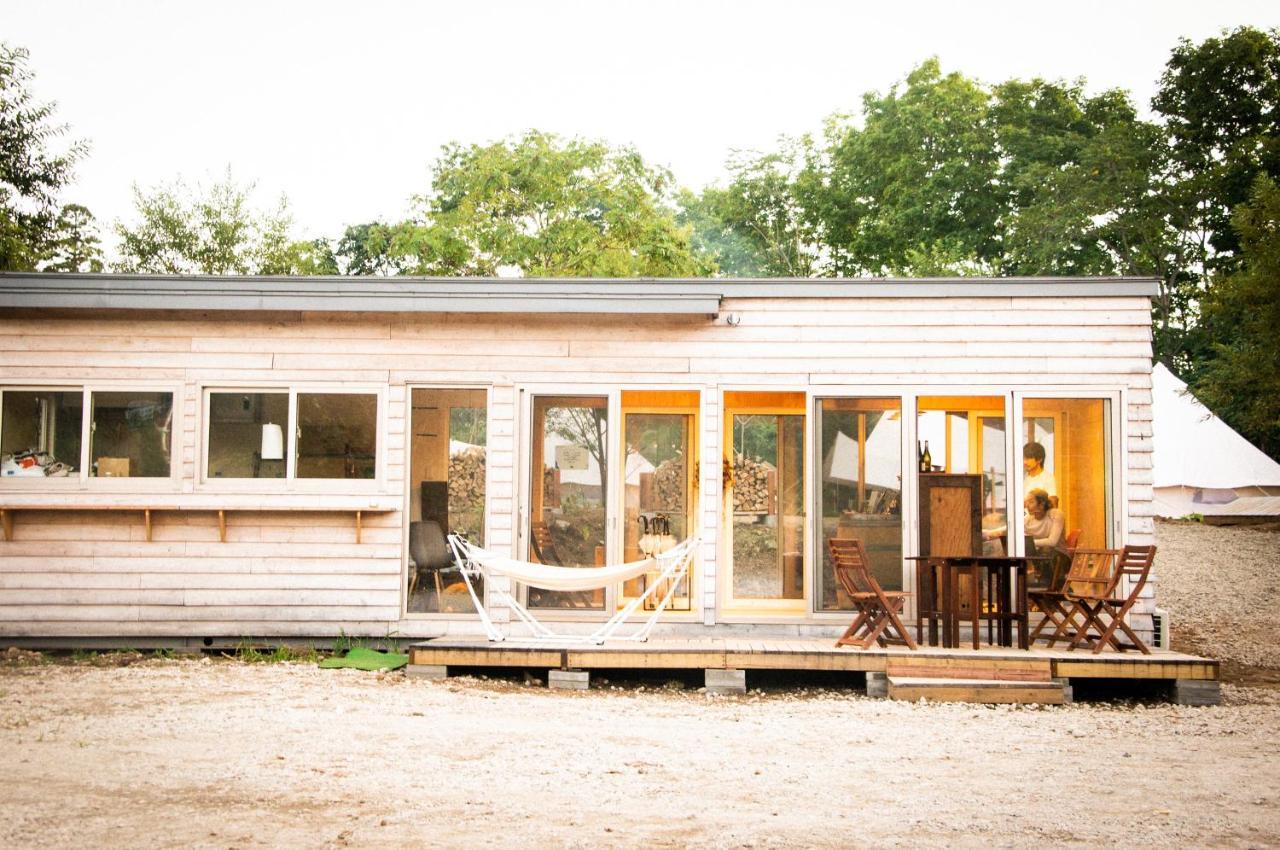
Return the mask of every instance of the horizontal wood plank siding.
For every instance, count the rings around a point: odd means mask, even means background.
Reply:
[[[1117,448],[1127,464],[1124,523],[1130,542],[1152,541],[1150,305],[1146,297],[1000,297],[949,298],[726,298],[721,306],[738,324],[701,317],[448,314],[115,312],[97,318],[82,311],[0,317],[0,367],[5,385],[151,386],[179,392],[173,447],[179,475],[170,482],[0,482],[0,498],[52,505],[156,505],[149,542],[140,512],[98,510],[18,512],[13,541],[0,543],[0,636],[316,635],[467,632],[474,624],[403,617],[407,384],[489,386],[488,545],[516,553],[521,454],[517,386],[542,383],[601,388],[636,385],[701,389],[701,521],[705,538],[697,598],[704,623],[714,622],[720,489],[720,392],[725,388],[768,387],[838,392],[906,386],[1126,391],[1125,443]],[[367,486],[297,484],[288,494],[242,493],[200,483],[203,390],[219,386],[381,389],[380,480]],[[379,510],[362,515],[359,544],[353,514],[365,498]],[[230,509],[223,543],[216,511]],[[298,510],[269,510],[272,497]]]

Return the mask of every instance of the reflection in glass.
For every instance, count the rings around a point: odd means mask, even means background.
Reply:
[[[372,479],[376,477],[377,409],[377,396],[373,394],[298,393],[297,400],[298,433],[297,440],[296,477],[328,479]]]
[[[624,444],[626,448],[624,542],[624,561],[635,561],[647,556],[641,545],[642,536],[647,547],[672,545],[688,537],[691,484],[694,472],[689,461],[693,415],[678,413],[627,413],[624,417]],[[688,580],[684,579],[672,599],[668,610],[689,610]],[[645,576],[624,584],[623,597],[636,597],[645,590]],[[670,537],[662,541],[660,531],[669,529]]]
[[[286,460],[283,446],[289,430],[289,404],[287,392],[216,392],[209,395],[209,432],[206,475],[209,479],[220,478],[276,479],[286,477]]]
[[[820,499],[821,521],[820,541],[822,570],[819,585],[818,610],[848,610],[853,605],[835,579],[826,541],[830,538],[861,538],[870,556],[872,572],[884,589],[902,589],[901,432],[901,407],[898,399],[823,399],[819,407],[819,427],[822,455]]]
[[[534,432],[532,467],[534,471],[528,557],[537,562],[551,565],[588,567],[606,564],[608,472],[608,398],[603,396],[543,396],[534,398],[533,420]],[[544,608],[603,608],[605,591],[558,592],[529,588],[529,605]]]
[[[414,613],[460,613],[474,611],[474,605],[458,572],[440,567],[452,565],[443,541],[448,533],[460,533],[474,543],[483,546],[487,451],[487,392],[481,389],[435,389],[419,388],[412,391],[410,459],[410,561],[407,611]],[[483,594],[482,584],[476,583],[477,594]]]
[[[94,392],[91,396],[91,435],[90,454],[92,474],[98,477],[169,477],[171,473],[170,456],[173,396],[167,392]]]
[[[3,404],[0,410],[0,454],[6,458],[4,477],[75,477],[81,460],[83,393],[79,391],[30,391],[6,390],[3,394]]]

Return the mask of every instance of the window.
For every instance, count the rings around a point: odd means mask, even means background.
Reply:
[[[1024,507],[1024,531],[1040,554],[1049,554],[1069,536],[1075,537],[1077,545],[1087,548],[1105,548],[1111,545],[1111,427],[1109,402],[1105,399],[1025,398],[1023,402],[1023,425],[1020,435]],[[1045,498],[1036,499],[1037,491]]]
[[[411,394],[410,485],[410,522],[407,612],[412,613],[461,613],[474,611],[474,604],[458,573],[447,569],[451,562],[444,546],[446,533],[459,533],[478,545],[484,545],[487,450],[487,392],[481,389],[423,389],[414,389]],[[477,593],[483,600],[483,586],[475,579]]]
[[[285,435],[290,433],[289,392],[251,392],[212,392],[209,396],[209,429],[206,473],[208,478],[257,479],[281,479],[287,476]]]
[[[609,478],[608,465],[608,396],[536,396],[533,404],[532,499],[529,541],[529,558],[539,563],[570,567],[592,567],[606,564]],[[604,607],[604,590],[560,592],[529,588],[528,602],[532,607],[599,610]]]
[[[83,390],[5,390],[0,407],[0,454],[3,458],[3,477],[79,477],[83,423]]]
[[[787,616],[804,614],[805,589],[804,531],[805,521],[804,476],[805,454],[805,394],[801,392],[743,392],[725,393],[725,467],[728,474],[725,496],[728,519],[728,561],[724,580],[726,613],[763,612]]]
[[[373,394],[297,393],[296,478],[352,479],[374,479],[376,475],[377,423],[377,396]]]
[[[624,390],[622,394],[623,456],[618,472],[623,478],[623,562],[637,561],[652,553],[654,548],[674,544],[689,537],[694,526],[698,461],[695,425],[700,397],[697,391]],[[667,611],[689,611],[691,607],[690,577],[686,577],[674,591]],[[616,604],[621,608],[646,590],[647,577],[642,576],[624,584]],[[645,606],[652,608],[656,602],[650,597]],[[665,593],[665,587],[655,593]]]
[[[821,573],[818,583],[817,611],[849,610],[853,604],[836,581],[826,542],[832,538],[855,538],[862,541],[867,551],[872,572],[883,588],[897,590],[902,588],[902,460],[901,455],[902,427],[901,404],[899,399],[843,398],[821,400],[819,407],[819,437],[821,441],[820,498],[821,524],[819,534]]]
[[[173,394],[168,392],[108,391],[91,393],[90,458],[90,474],[100,478],[168,478],[171,474],[171,444],[173,409]]]

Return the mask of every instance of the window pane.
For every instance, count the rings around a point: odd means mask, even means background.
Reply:
[[[1006,435],[1003,396],[937,396],[918,399],[918,444],[916,461],[920,474],[920,550],[922,554],[1003,554],[1008,551]],[[927,453],[929,470],[923,470]]]
[[[1077,545],[1087,548],[1105,548],[1111,545],[1109,403],[1102,399],[1024,399],[1023,437],[1024,528],[1040,555],[1051,555],[1069,537],[1074,537]],[[1034,491],[1040,491],[1047,500],[1035,498]]]
[[[98,477],[169,477],[171,473],[170,455],[172,416],[172,392],[94,392],[91,397],[91,472]]]
[[[412,410],[410,454],[411,476],[410,498],[411,514],[407,610],[412,613],[449,613],[474,611],[474,604],[459,573],[452,569],[448,551],[443,546],[446,533],[460,533],[479,546],[484,544],[487,394],[484,390],[414,389],[412,395]],[[474,588],[483,600],[483,586],[477,581]]]
[[[297,478],[349,479],[372,479],[376,478],[377,396],[372,394],[299,393],[297,397],[298,426],[296,472]]]
[[[820,433],[822,453],[820,497],[821,503],[820,541],[822,573],[819,585],[818,610],[847,610],[854,607],[842,588],[837,585],[826,541],[832,538],[860,538],[868,553],[873,574],[884,589],[902,588],[901,435],[901,407],[898,399],[824,399],[820,406]]]
[[[4,457],[2,475],[6,477],[61,477],[74,476],[80,463],[82,426],[83,393],[79,391],[28,391],[6,390],[3,394],[3,407],[0,411],[0,454]]]
[[[630,413],[624,411],[624,441],[626,456],[624,475],[624,561],[636,561],[686,539],[689,535],[693,468],[690,462],[693,415],[682,413]],[[690,602],[687,578],[677,588],[668,606],[672,611],[688,611]],[[646,591],[647,576],[625,583],[620,605]],[[655,592],[665,594],[665,587]]]
[[[801,600],[804,595],[803,545],[804,508],[803,497],[804,418],[802,414],[770,414],[731,414],[733,464],[732,597],[738,600]]]
[[[537,397],[534,401],[533,501],[529,553],[531,560],[550,565],[585,567],[603,565],[606,561],[608,472],[607,441],[607,397],[559,397]],[[604,604],[604,591],[555,592],[529,588],[530,606],[557,608],[601,608]]]
[[[207,478],[278,479],[286,477],[286,436],[290,433],[288,392],[257,393],[224,392],[209,394],[209,438],[207,456]]]

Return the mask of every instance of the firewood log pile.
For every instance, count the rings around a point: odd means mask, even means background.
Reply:
[[[776,470],[772,465],[759,458],[751,458],[737,454],[733,469],[733,491],[734,511],[748,513],[770,513],[774,512],[773,501],[773,494],[776,478]]]
[[[667,460],[658,465],[653,475],[655,495],[653,510],[679,512],[685,510],[684,497],[686,485],[686,468],[683,456],[678,456]]]
[[[482,508],[485,494],[485,469],[486,449],[478,446],[466,449],[451,456],[449,460],[448,475],[448,501],[450,514],[461,513],[471,509]]]

